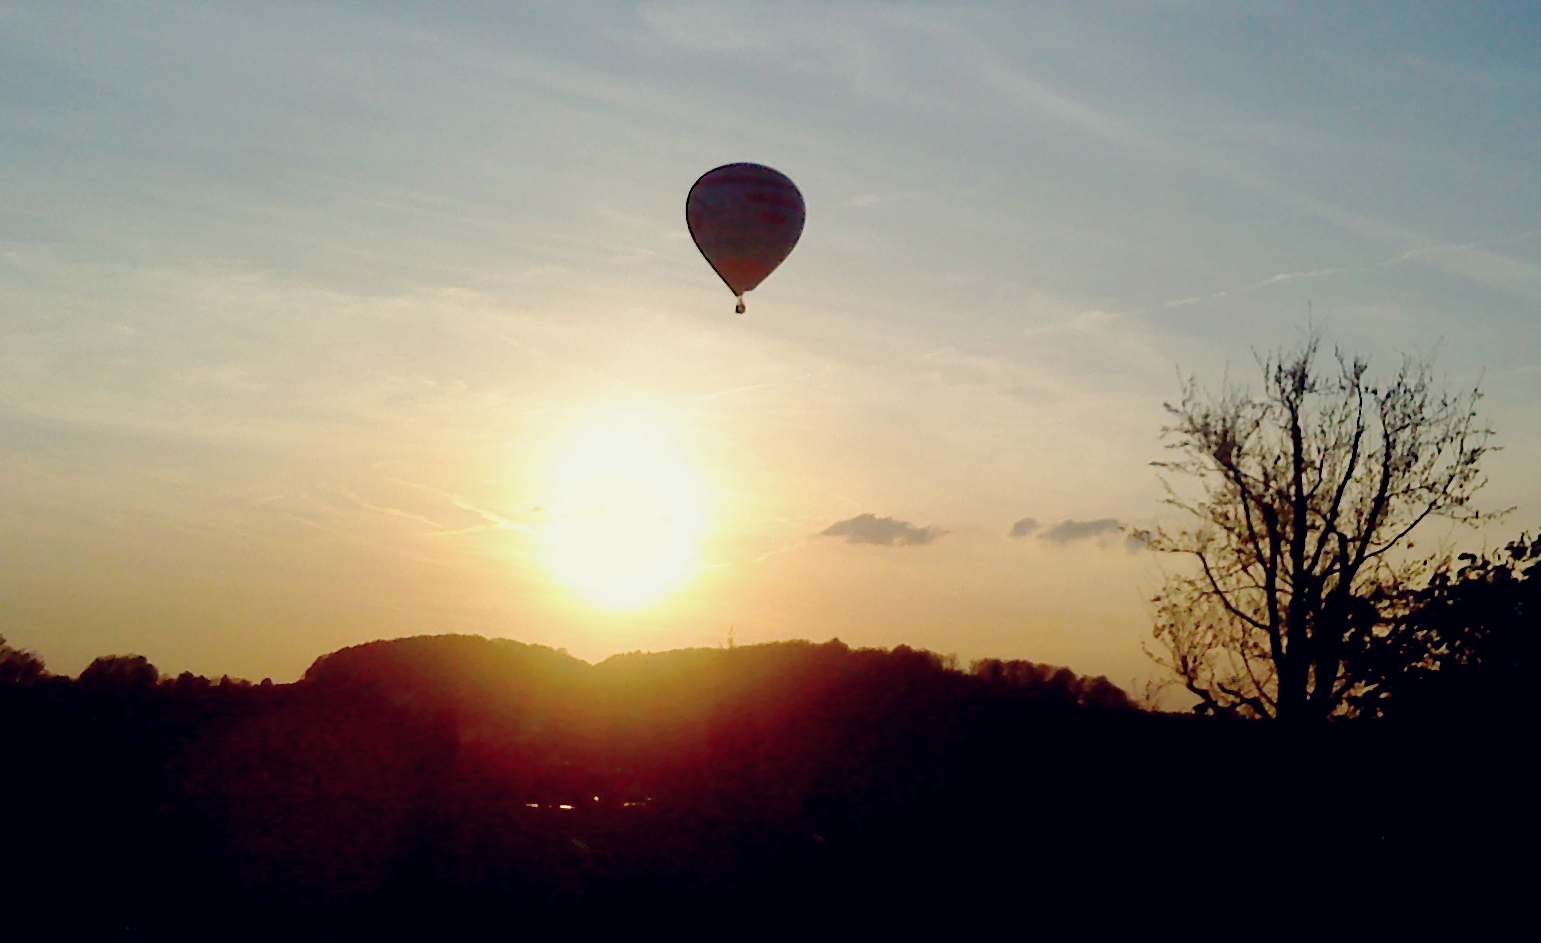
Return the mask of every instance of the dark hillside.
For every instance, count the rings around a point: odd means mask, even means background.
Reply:
[[[1514,754],[1492,738],[1368,724],[1301,734],[1270,726],[1140,713],[1108,682],[1023,662],[983,662],[962,673],[928,652],[860,650],[805,642],[617,656],[595,667],[537,645],[448,635],[369,643],[324,656],[293,686],[155,678],[148,663],[114,663],[77,682],[32,673],[0,688],[11,770],[2,795],[10,812],[11,886],[38,916],[104,928],[134,926],[171,931],[213,922],[237,930],[439,927],[508,919],[581,925],[646,918],[799,923],[817,913],[902,923],[945,915],[964,903],[1130,921],[1201,886],[1217,905],[1258,885],[1304,886],[1317,878],[1296,865],[1326,852],[1352,864],[1357,883],[1315,886],[1318,899],[1388,902],[1405,879],[1445,880],[1454,855],[1471,871],[1520,839],[1508,812],[1520,807]],[[1261,870],[1228,868],[1228,849],[1259,840],[1277,849]]]

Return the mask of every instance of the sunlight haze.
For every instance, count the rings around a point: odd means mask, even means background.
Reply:
[[[612,607],[626,609],[649,603],[690,577],[699,566],[699,538],[706,525],[706,495],[694,472],[667,448],[672,431],[646,416],[622,415],[575,431],[556,451],[548,472],[548,498],[538,512],[547,521],[542,529],[553,574],[587,597]]]

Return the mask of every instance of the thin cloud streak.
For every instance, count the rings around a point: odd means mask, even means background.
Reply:
[[[340,487],[336,490],[360,507],[387,516],[396,517],[428,525],[434,532],[444,532],[445,528],[439,523],[425,516],[400,509],[370,503],[352,491],[346,488]]]
[[[418,489],[442,497],[457,508],[479,516],[495,527],[538,537],[540,532],[538,528],[523,524],[492,511],[482,508],[454,493],[428,485],[390,477],[389,481],[408,487]],[[466,533],[475,531],[463,528],[457,531],[444,531],[444,533]]]
[[[1541,265],[1521,261],[1496,253],[1483,251],[1485,247],[1525,241],[1534,238],[1538,233],[1528,231],[1520,234],[1470,242],[1422,246],[1408,250],[1369,266],[1340,266],[1308,271],[1282,273],[1245,286],[1164,302],[1164,308],[1176,308],[1254,291],[1288,282],[1390,268],[1409,262],[1425,263],[1501,291],[1506,291],[1530,300],[1541,299]]]
[[[1235,289],[1224,290],[1205,295],[1189,297],[1166,302],[1163,307],[1175,308],[1202,302],[1211,301],[1264,288],[1291,281],[1320,278],[1350,272],[1364,270],[1351,267],[1334,267],[1318,270],[1277,274],[1267,279]]]

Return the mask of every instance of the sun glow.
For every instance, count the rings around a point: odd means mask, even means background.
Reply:
[[[644,417],[628,416],[584,428],[570,437],[551,464],[544,533],[548,565],[556,577],[592,602],[612,608],[632,608],[648,604],[682,583],[698,569],[699,542],[706,525],[706,490],[696,474],[677,456],[668,428]]]

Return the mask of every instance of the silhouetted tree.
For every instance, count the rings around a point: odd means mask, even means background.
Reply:
[[[1111,711],[1136,709],[1128,694],[1103,677],[1080,677],[1067,668],[1018,660],[1005,661],[990,658],[976,661],[971,665],[971,674],[991,684],[1022,694],[1031,699],[1054,700],[1070,706]]]
[[[1433,515],[1471,523],[1487,517],[1470,507],[1490,434],[1473,411],[1480,391],[1454,397],[1436,388],[1429,361],[1406,358],[1393,376],[1379,384],[1368,377],[1368,361],[1337,352],[1335,369],[1318,361],[1320,337],[1312,334],[1301,348],[1262,359],[1263,393],[1227,384],[1216,397],[1189,380],[1178,405],[1166,405],[1175,422],[1163,430],[1182,457],[1156,466],[1200,482],[1199,497],[1184,496],[1167,483],[1169,502],[1198,519],[1190,528],[1152,535],[1152,548],[1192,558],[1194,570],[1169,576],[1158,596],[1154,635],[1163,653],[1156,656],[1199,701],[1199,711],[1255,717],[1314,719],[1371,712],[1397,676],[1387,663],[1420,664],[1432,656],[1433,636],[1413,632],[1403,614],[1407,591],[1440,569],[1442,559],[1409,555],[1410,535]]]
[[[47,676],[47,672],[43,661],[32,652],[17,649],[8,644],[4,636],[0,636],[0,685],[11,684],[26,684],[34,682]]]
[[[1438,567],[1425,586],[1403,595],[1404,610],[1395,636],[1399,643],[1378,667],[1385,676],[1383,687],[1397,691],[1395,696],[1377,705],[1381,713],[1393,716],[1455,719],[1473,715],[1506,716],[1534,706],[1530,689],[1538,642],[1537,619],[1541,612],[1541,538],[1520,537],[1495,554],[1466,553]]]
[[[159,670],[143,655],[112,655],[98,657],[82,672],[79,679],[82,683],[95,686],[119,688],[145,688],[154,686],[159,678]]]

